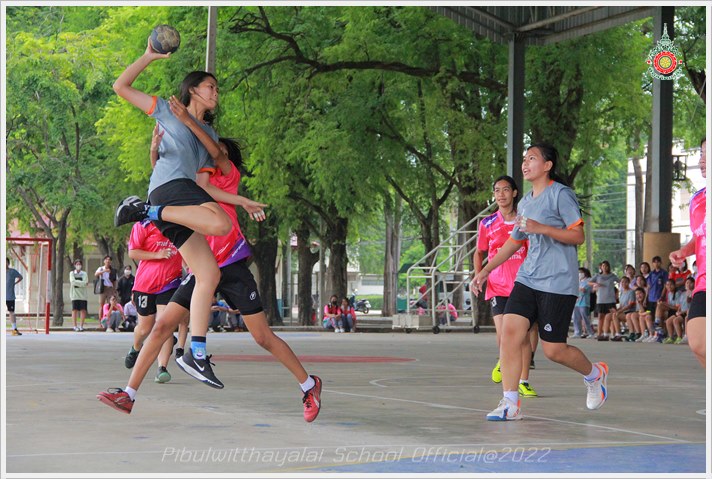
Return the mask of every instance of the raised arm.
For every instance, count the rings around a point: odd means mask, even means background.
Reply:
[[[126,68],[113,84],[113,89],[118,95],[143,111],[149,111],[153,103],[153,97],[131,86],[140,73],[153,61],[159,59],[168,58],[171,54],[160,54],[155,52],[150,46],[150,37],[147,41],[147,48],[143,55],[137,60]]]

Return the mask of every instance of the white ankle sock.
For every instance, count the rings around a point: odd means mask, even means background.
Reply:
[[[519,395],[518,391],[504,391],[503,395],[505,399],[515,404],[517,404],[519,399]]]
[[[600,376],[601,372],[597,365],[596,364],[592,364],[592,370],[589,374],[584,377],[585,380],[590,382],[595,380]]]
[[[135,397],[137,391],[134,389],[128,386],[123,390],[129,395],[129,396],[132,401],[136,398]]]
[[[307,379],[304,383],[300,383],[300,386],[303,392],[306,392],[315,386],[315,383],[314,379],[310,376],[309,375]]]

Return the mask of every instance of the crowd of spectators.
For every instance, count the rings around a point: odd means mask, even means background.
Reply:
[[[579,268],[579,293],[572,319],[574,338],[588,338],[600,341],[633,342],[654,342],[666,344],[688,344],[685,332],[685,322],[694,289],[695,271],[688,269],[686,261],[680,269],[670,264],[663,270],[661,256],[655,256],[650,263],[643,261],[637,270],[630,264],[625,265],[622,277],[612,272],[609,261],[600,262],[597,274],[593,275],[585,268]],[[594,330],[591,320],[592,313],[597,322]]]

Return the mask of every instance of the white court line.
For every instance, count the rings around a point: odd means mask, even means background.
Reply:
[[[324,391],[337,394],[347,395],[361,397],[419,404],[435,408],[446,409],[455,409],[482,412],[489,412],[489,410],[480,409],[458,406],[405,399],[385,397],[372,395],[358,394],[325,389]],[[526,418],[527,417],[548,421],[597,428],[626,433],[658,438],[679,443],[690,443],[690,441],[674,438],[635,431],[607,426],[561,420],[529,415],[522,415]]]

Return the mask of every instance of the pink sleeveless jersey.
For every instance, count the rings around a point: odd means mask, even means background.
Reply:
[[[133,290],[148,294],[158,294],[178,287],[181,281],[182,267],[182,257],[173,244],[148,220],[144,220],[133,225],[129,241],[129,250],[137,249],[150,252],[157,252],[169,247],[173,253],[170,258],[157,260],[141,260],[136,272]]]
[[[701,291],[706,291],[706,187],[694,194],[690,202],[690,226],[695,239],[695,252],[698,271],[695,283],[694,293]]]
[[[219,202],[220,205],[230,218],[232,223],[232,229],[227,235],[221,236],[205,236],[215,257],[219,267],[223,267],[250,256],[251,252],[239,226],[236,209],[234,205]],[[210,183],[220,189],[229,193],[237,195],[241,176],[239,171],[234,164],[230,163],[231,169],[227,175],[222,174],[221,170],[217,168],[215,173],[210,178]]]
[[[485,300],[488,300],[495,296],[503,296],[508,297],[512,291],[517,273],[527,254],[528,242],[524,241],[519,249],[507,260],[501,265],[493,270],[488,276]],[[505,222],[503,217],[499,211],[482,220],[479,225],[477,246],[478,250],[488,251],[488,261],[492,259],[509,238],[514,227],[515,222]]]

